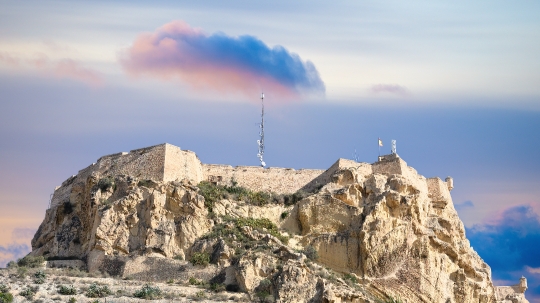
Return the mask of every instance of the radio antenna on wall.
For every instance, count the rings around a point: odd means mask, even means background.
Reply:
[[[263,159],[264,151],[264,93],[261,93],[262,112],[261,114],[260,133],[259,132],[260,138],[261,139],[257,140],[258,148],[258,152],[257,156],[260,162],[262,168],[263,167],[267,166]]]

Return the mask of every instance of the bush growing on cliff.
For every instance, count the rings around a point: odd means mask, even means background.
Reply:
[[[253,191],[237,185],[237,183],[233,180],[231,186],[217,185],[207,181],[202,181],[197,185],[200,190],[200,194],[205,198],[205,205],[211,213],[213,210],[214,203],[222,199],[232,199],[238,201],[244,201],[247,203],[258,206],[263,206],[272,203],[278,204],[293,205],[307,196],[307,194],[301,191],[291,194],[278,194],[259,191]]]
[[[137,184],[137,186],[142,187],[153,188],[158,185],[155,181],[148,179],[144,180],[140,180]]]
[[[215,225],[211,232],[202,237],[205,239],[211,239],[222,238],[230,244],[233,239],[241,243],[246,243],[252,241],[244,234],[243,227],[248,226],[258,231],[267,233],[277,238],[286,245],[288,242],[289,238],[281,234],[275,224],[268,219],[264,218],[259,219],[251,218],[234,218],[227,216],[223,216],[222,219],[223,222]]]
[[[115,187],[115,184],[114,179],[112,176],[108,176],[103,178],[102,178],[98,181],[97,186],[101,191],[106,191],[110,188],[112,187],[114,191]]]
[[[0,303],[11,303],[13,300],[13,295],[9,292],[10,288],[4,284],[0,284]]]
[[[46,278],[46,274],[41,270],[40,270],[34,273],[34,282],[37,284],[42,284],[44,283]]]
[[[70,201],[65,201],[63,204],[63,213],[67,215],[72,213],[73,211],[73,206]]]
[[[63,285],[60,285],[58,291],[59,294],[66,295],[76,295],[77,293],[77,292],[74,286],[72,285],[67,286]]]
[[[307,258],[313,261],[316,261],[319,257],[317,250],[312,246],[307,246],[302,252]]]
[[[210,263],[210,256],[208,253],[204,252],[196,252],[191,256],[190,261],[193,265],[197,265],[206,266]]]
[[[10,288],[10,287],[4,284],[0,284],[0,293],[5,293],[9,292]]]
[[[157,287],[153,287],[148,284],[146,284],[140,289],[136,291],[133,295],[135,297],[147,300],[152,300],[159,299],[163,297],[162,291]]]
[[[288,206],[292,205],[296,205],[295,204],[303,199],[309,195],[305,192],[300,190],[292,194],[284,195],[283,196],[283,203]]]
[[[26,256],[18,260],[16,264],[20,267],[24,267],[35,268],[41,267],[43,263],[45,260],[43,256],[39,256],[35,257],[31,256]]]
[[[39,289],[39,287],[37,286],[33,287],[28,287],[20,292],[19,291],[19,295],[24,297],[28,300],[32,300],[35,295]]]
[[[13,295],[11,293],[7,292],[5,293],[1,292],[0,295],[0,303],[9,303],[13,302]]]
[[[92,284],[91,284],[86,293],[86,296],[92,298],[100,298],[105,297],[111,294],[112,294],[112,292],[107,285],[100,286],[95,283],[94,283]]]

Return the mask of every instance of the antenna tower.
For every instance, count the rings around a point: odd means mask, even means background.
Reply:
[[[261,97],[262,111],[261,115],[260,132],[259,134],[261,139],[257,140],[258,148],[258,152],[257,156],[260,162],[262,168],[263,167],[267,166],[263,159],[264,151],[264,93],[261,93]]]

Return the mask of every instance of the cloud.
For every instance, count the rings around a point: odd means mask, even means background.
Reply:
[[[23,257],[28,254],[31,250],[29,244],[16,243],[4,246],[0,245],[0,267],[6,267],[7,263],[10,261],[15,261],[18,259]]]
[[[492,269],[494,279],[499,280],[509,280],[517,282],[521,275],[534,274],[539,274],[540,260],[537,255],[540,250],[540,217],[535,213],[530,205],[519,205],[507,209],[503,211],[496,217],[484,224],[480,225],[476,225],[467,230],[467,236],[474,248],[485,261],[489,264]],[[540,300],[540,277],[528,275],[529,289],[527,297],[531,296]]]
[[[395,84],[376,84],[371,87],[370,90],[373,93],[379,94],[380,93],[386,93],[395,95],[403,97],[406,97],[410,95],[410,93],[405,87]]]
[[[306,94],[314,94],[324,93],[325,87],[315,66],[309,61],[303,61],[299,56],[278,45],[271,48],[254,36],[247,35],[232,37],[220,32],[210,35],[205,34],[202,30],[193,28],[183,21],[174,21],[162,26],[152,33],[144,33],[139,35],[131,46],[120,55],[120,63],[128,74],[135,76],[144,74],[164,79],[168,79],[177,77],[195,89],[201,91],[212,91],[243,94],[252,98],[262,90],[281,97],[296,97]]]
[[[467,209],[475,208],[474,207],[474,205],[472,201],[469,200],[459,204],[454,204],[455,209],[459,212],[460,211]]]
[[[528,272],[532,274],[540,274],[540,267],[536,268],[531,267],[527,266],[525,267],[527,271]]]
[[[11,239],[12,237],[12,243],[5,245],[0,245],[0,267],[5,267],[9,261],[13,261],[25,256],[31,251],[30,242],[32,238],[36,231],[36,229],[28,228],[15,228],[12,232]]]
[[[84,82],[93,86],[99,86],[103,84],[103,80],[100,75],[96,72],[92,70],[85,68],[81,66],[76,62],[70,59],[64,59],[60,61],[52,63],[52,69],[56,76],[62,78],[70,78],[78,80]]]
[[[521,205],[506,209],[496,218],[493,219],[488,223],[481,225],[476,225],[467,231],[467,235],[471,242],[480,254],[488,263],[493,269],[508,270],[513,270],[520,269],[527,265],[534,267],[540,267],[540,258],[538,258],[538,251],[540,251],[540,224],[538,216],[529,205]]]
[[[98,72],[91,69],[85,68],[78,62],[71,59],[51,60],[46,56],[42,54],[33,59],[25,59],[14,56],[7,53],[0,53],[0,62],[1,62],[12,68],[19,68],[17,69],[30,68],[41,71],[44,75],[48,76],[52,75],[58,78],[70,78],[87,84],[95,87],[103,85],[104,81],[102,75]]]
[[[8,53],[2,52],[0,52],[0,62],[2,62],[7,65],[11,67],[19,67],[21,63],[21,61],[20,59],[13,56]]]

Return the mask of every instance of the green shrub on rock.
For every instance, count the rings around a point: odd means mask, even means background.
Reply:
[[[6,285],[4,284],[0,284],[0,303],[11,303],[13,300],[13,295],[10,293],[9,292],[10,288]]]
[[[115,187],[115,181],[113,177],[112,176],[108,176],[100,179],[97,184],[97,186],[102,192],[107,190],[112,187],[114,191]]]
[[[198,265],[207,266],[210,262],[210,256],[208,253],[204,252],[196,252],[191,256],[190,261],[193,265]]]
[[[307,258],[313,261],[316,261],[319,257],[317,250],[312,246],[308,246],[301,252],[306,255]]]
[[[147,284],[140,289],[136,291],[133,295],[135,297],[147,300],[151,300],[160,299],[163,297],[162,291],[157,287],[153,287]]]
[[[17,262],[13,261],[9,261],[6,266],[6,268],[16,268],[18,267]]]
[[[43,256],[39,256],[35,257],[31,256],[25,256],[17,261],[17,265],[20,267],[24,267],[35,268],[41,267],[45,260]]]
[[[92,298],[96,298],[96,297],[100,298],[105,297],[111,294],[112,294],[112,292],[107,285],[100,286],[95,283],[94,283],[92,284],[91,284],[86,293],[86,296]]]
[[[203,282],[193,277],[190,277],[189,280],[189,284],[192,285],[201,285],[202,283]]]
[[[66,286],[64,285],[60,285],[58,291],[59,294],[66,295],[76,295],[77,293],[77,291],[73,285]]]
[[[40,270],[35,273],[34,274],[34,282],[37,284],[43,284],[45,281],[46,277],[45,273],[41,270]]]
[[[0,295],[0,303],[9,303],[13,302],[13,295],[11,293],[7,292],[8,293],[1,292]]]
[[[37,287],[28,287],[19,293],[19,295],[24,297],[28,300],[32,300],[35,295],[39,289],[39,287],[35,286]]]
[[[0,284],[0,293],[5,293],[9,292],[10,288],[6,285],[4,284]]]

